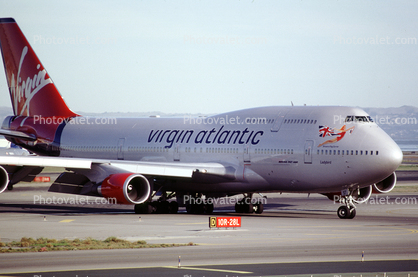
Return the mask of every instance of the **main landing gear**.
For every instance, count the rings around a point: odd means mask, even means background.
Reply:
[[[178,212],[178,208],[179,206],[177,202],[173,201],[169,202],[168,199],[173,198],[175,194],[173,193],[169,195],[165,192],[164,191],[157,201],[147,201],[141,204],[136,204],[134,208],[135,213],[138,214],[149,214],[153,213],[164,214],[175,214]]]
[[[134,208],[135,213],[138,214],[149,214],[153,213],[164,214],[174,214],[178,212],[178,203],[175,201],[167,202],[169,201],[154,201],[150,202],[145,202],[141,204],[136,204]]]
[[[264,208],[261,200],[255,201],[252,200],[252,193],[249,194],[245,195],[244,194],[244,198],[236,203],[235,206],[235,211],[238,213],[253,213],[259,214],[263,213]]]
[[[343,197],[342,195],[339,201],[345,204],[344,206],[340,206],[337,211],[337,214],[340,219],[353,219],[356,215],[356,207],[353,202],[353,198],[350,191],[346,190],[342,192]]]

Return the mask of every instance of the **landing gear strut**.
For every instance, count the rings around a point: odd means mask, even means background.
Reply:
[[[235,204],[235,211],[238,213],[254,213],[259,214],[263,213],[264,208],[263,205],[262,201],[256,201],[256,202],[252,200],[252,193],[246,195],[244,195],[244,198]]]
[[[337,211],[337,214],[340,219],[353,219],[356,215],[356,207],[353,202],[353,198],[350,191],[346,190],[347,191],[343,191],[343,195],[340,201],[344,203],[345,204],[344,206],[340,206]],[[348,191],[348,195],[347,192]]]
[[[178,204],[175,200],[170,202],[167,200],[173,197],[174,193],[171,194],[167,196],[167,192],[163,192],[162,196],[156,201],[147,201],[141,204],[136,204],[134,208],[135,213],[138,214],[149,214],[153,213],[164,214],[176,214],[178,211]]]
[[[185,203],[187,213],[196,214],[212,214],[214,209],[213,199],[209,198],[204,199],[201,194],[196,194],[198,195],[190,196],[188,201],[189,202]]]

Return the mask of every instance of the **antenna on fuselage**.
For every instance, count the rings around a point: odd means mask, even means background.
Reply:
[[[294,106],[293,102],[291,100],[291,106]]]

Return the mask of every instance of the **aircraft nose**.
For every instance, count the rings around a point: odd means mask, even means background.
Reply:
[[[403,155],[402,151],[398,145],[391,139],[387,143],[385,153],[386,153],[385,158],[385,163],[387,168],[389,172],[394,172],[401,164],[403,159]]]

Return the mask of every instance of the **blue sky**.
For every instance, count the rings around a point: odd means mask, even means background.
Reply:
[[[404,105],[418,106],[417,88],[418,84],[418,1],[263,1],[257,0],[243,1],[42,1],[0,0],[0,17],[14,17],[71,109],[78,112],[139,112],[158,111],[168,113],[217,113],[259,106],[290,105],[291,101],[296,105],[342,105],[366,107],[396,107]],[[0,74],[0,106],[11,106],[3,70]]]

